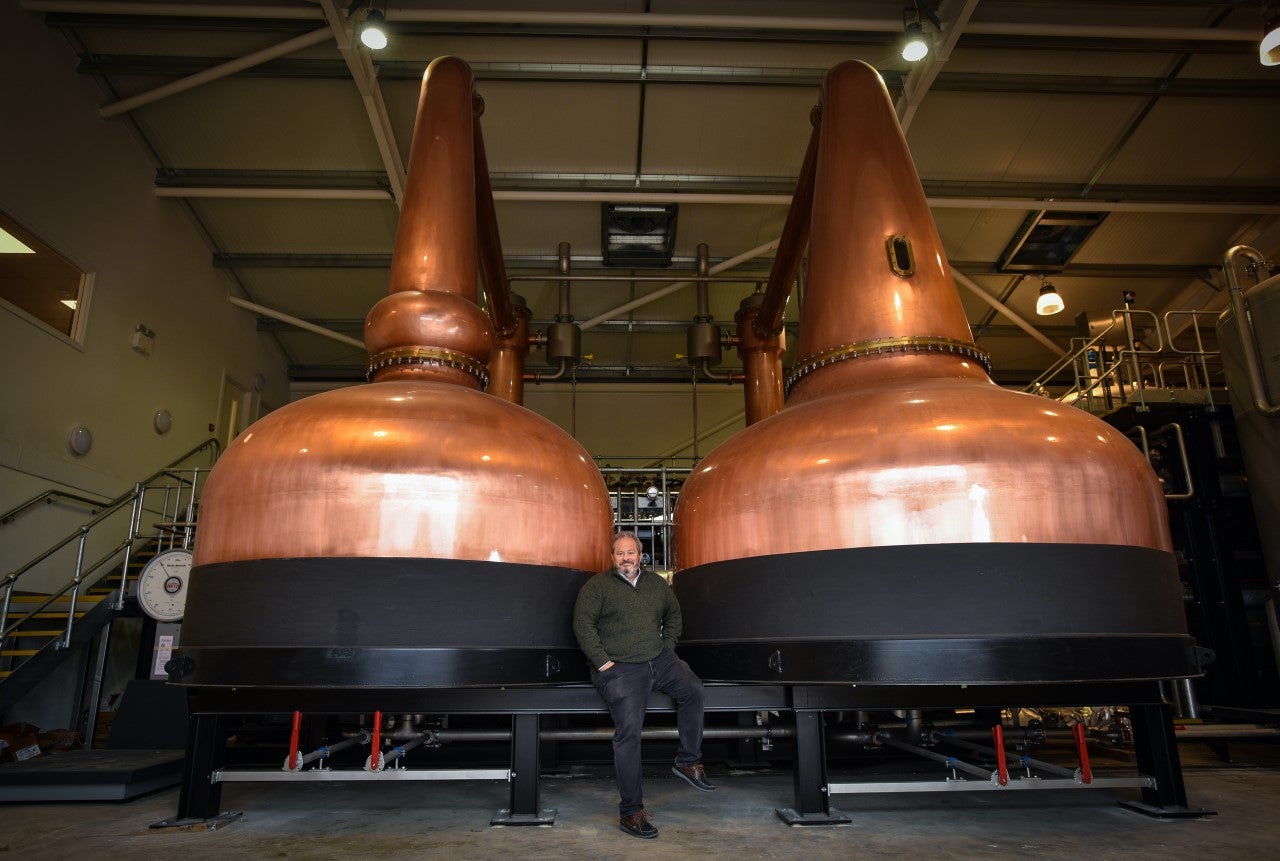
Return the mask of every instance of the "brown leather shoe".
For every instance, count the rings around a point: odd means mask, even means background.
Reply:
[[[700,763],[687,766],[672,765],[672,772],[695,788],[702,791],[713,791],[717,788],[707,779],[704,766]]]
[[[648,812],[642,809],[636,813],[620,817],[620,829],[627,833],[640,838],[648,839],[657,838],[659,831],[650,823]]]

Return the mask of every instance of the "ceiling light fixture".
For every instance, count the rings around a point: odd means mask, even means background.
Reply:
[[[924,35],[922,24],[918,20],[907,24],[905,31],[905,38],[901,54],[903,59],[909,62],[915,62],[924,58],[929,53],[929,47]]]
[[[1042,278],[1042,284],[1036,304],[1036,314],[1043,316],[1047,316],[1059,313],[1064,309],[1065,303],[1053,284]]]
[[[934,13],[927,7],[918,2],[904,8],[903,16],[904,32],[901,53],[902,58],[910,63],[924,59],[930,51],[929,37],[924,28],[924,21],[928,19],[937,29],[941,27],[940,22]]]
[[[370,8],[360,29],[360,41],[367,47],[374,50],[380,50],[387,47],[388,41],[384,14],[376,9]]]
[[[1259,54],[1261,64],[1265,66],[1275,66],[1280,65],[1280,19],[1271,19],[1264,23],[1264,34],[1260,43]]]

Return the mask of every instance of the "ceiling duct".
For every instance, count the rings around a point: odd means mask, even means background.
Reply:
[[[1043,210],[1028,215],[998,260],[998,270],[1009,272],[1041,272],[1062,270],[1106,217],[1107,212],[1088,212]]]
[[[615,204],[607,203],[602,205],[602,245],[604,266],[620,268],[668,268],[671,264],[674,249],[678,204]]]

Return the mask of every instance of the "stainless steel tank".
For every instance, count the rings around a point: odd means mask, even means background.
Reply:
[[[1270,276],[1262,255],[1253,248],[1238,246],[1227,252],[1224,265],[1232,300],[1217,322],[1217,335],[1249,489],[1272,591],[1280,590],[1280,275]],[[1249,286],[1242,286],[1237,271],[1243,260],[1251,270]]]

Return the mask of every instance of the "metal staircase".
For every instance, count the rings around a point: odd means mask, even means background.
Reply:
[[[218,441],[209,439],[111,501],[99,501],[59,491],[47,491],[0,515],[0,528],[15,528],[15,523],[45,503],[60,498],[94,506],[91,519],[0,580],[0,716],[75,654],[86,663],[81,698],[74,704],[72,720],[78,723],[87,711],[83,727],[86,746],[92,743],[112,621],[134,608],[133,589],[137,573],[152,555],[174,547],[191,547],[202,484],[219,452]],[[51,589],[35,588],[50,581],[61,584]],[[87,651],[76,647],[93,644]]]

